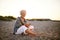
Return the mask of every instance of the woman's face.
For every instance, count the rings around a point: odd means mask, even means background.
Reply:
[[[26,15],[26,11],[24,10],[22,11],[21,12],[21,17],[23,17],[23,19]]]

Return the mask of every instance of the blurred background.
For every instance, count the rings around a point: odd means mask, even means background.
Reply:
[[[60,0],[0,0],[0,40],[60,40]],[[16,19],[19,15],[20,17],[20,11],[22,10],[26,10],[27,12],[27,14],[25,18],[29,21],[28,22],[32,23],[30,24],[34,26],[36,32],[39,33],[44,33],[45,36],[33,37],[24,36],[20,35],[13,35],[14,26],[16,21]]]
[[[12,16],[16,17],[20,16],[20,11],[23,9],[27,11],[26,19],[37,19],[35,18],[42,19],[40,18],[46,19],[44,18],[55,20],[60,20],[60,0],[0,0],[0,15],[5,16]]]

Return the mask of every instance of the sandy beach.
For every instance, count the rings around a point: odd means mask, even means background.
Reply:
[[[60,22],[48,21],[28,21],[31,22],[32,26],[33,24],[35,28],[35,30],[37,33],[42,33],[42,32],[46,34],[46,36],[33,37],[26,36],[18,35],[14,35],[12,34],[13,32],[15,21],[16,20],[12,21],[0,21],[0,40],[60,40]]]

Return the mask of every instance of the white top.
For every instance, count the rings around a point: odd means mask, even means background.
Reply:
[[[28,29],[30,30],[31,28],[33,31],[34,28],[35,27],[30,25],[29,28],[28,28],[24,25],[19,28],[18,29],[16,33],[14,34],[23,34],[21,33],[27,34],[25,31]]]

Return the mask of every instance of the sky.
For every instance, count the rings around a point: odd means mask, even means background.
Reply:
[[[60,20],[60,0],[0,0],[0,15],[5,16],[12,16],[16,17],[20,16],[20,11],[22,10],[26,10],[27,12],[27,14],[25,18],[31,19],[34,18],[48,18],[54,20]]]

